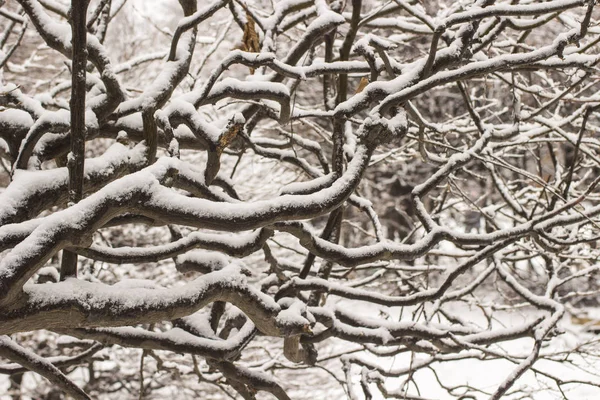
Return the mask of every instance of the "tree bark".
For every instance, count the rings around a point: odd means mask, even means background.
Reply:
[[[82,199],[83,191],[86,129],[85,124],[85,101],[86,91],[87,37],[86,20],[88,0],[72,0],[70,12],[70,19],[72,35],[72,90],[70,102],[70,119],[71,123],[70,150],[67,163],[69,174],[69,205],[76,203]],[[77,254],[64,250],[61,264],[61,280],[77,275]]]

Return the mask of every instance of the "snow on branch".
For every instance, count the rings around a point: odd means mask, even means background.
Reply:
[[[598,391],[600,383],[582,368],[599,368],[597,342],[591,332],[597,330],[600,217],[600,110],[598,6],[593,0],[551,0],[537,3],[496,0],[437,1],[215,0],[207,3],[185,0],[141,10],[126,0],[102,0],[70,6],[53,0],[0,1],[0,313],[0,374],[9,375],[11,395],[26,396],[31,372],[44,376],[34,396],[45,397],[54,389],[74,398],[151,397],[171,391],[180,395],[253,399],[260,390],[277,399],[330,398],[532,398],[545,390],[582,397],[582,387]],[[492,367],[496,379],[465,375]],[[83,340],[75,350],[62,348],[75,337]],[[450,373],[460,367],[465,377]]]

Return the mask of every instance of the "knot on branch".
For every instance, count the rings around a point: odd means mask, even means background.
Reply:
[[[389,119],[381,116],[369,117],[366,118],[358,134],[359,138],[368,146],[373,148],[379,145],[388,143],[392,140],[401,138],[407,133],[408,127],[408,121],[404,109],[399,109],[395,116]]]
[[[276,324],[283,336],[297,336],[301,334],[312,334],[310,327],[316,320],[311,314],[307,312],[306,305],[298,300],[291,298],[284,298],[278,301],[278,303],[282,309],[278,314],[276,318]]]

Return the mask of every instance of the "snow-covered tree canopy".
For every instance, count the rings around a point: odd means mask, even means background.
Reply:
[[[593,312],[599,292],[600,184],[600,11],[593,0],[472,0],[454,1],[374,0],[227,0],[129,4],[124,0],[16,0],[0,2],[2,87],[0,93],[0,155],[4,171],[0,178],[0,361],[0,387],[16,399],[68,395],[74,398],[261,398],[332,398],[471,399],[530,398],[545,391],[599,390],[600,380],[591,374],[599,349],[584,328],[595,323]]]

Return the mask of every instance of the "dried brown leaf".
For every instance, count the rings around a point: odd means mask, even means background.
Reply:
[[[232,124],[227,130],[219,139],[219,144],[218,146],[219,152],[222,152],[226,147],[230,145],[232,141],[236,138],[241,129],[244,124]]]
[[[246,10],[246,16],[247,22],[244,27],[244,30],[242,42],[242,50],[248,52],[259,53],[260,49],[259,37],[256,31],[256,25],[255,21],[250,13]],[[254,68],[250,68],[251,73],[254,74]]]
[[[369,84],[369,78],[365,76],[366,77],[362,77],[357,88],[355,92],[357,94],[363,91],[365,87]]]

